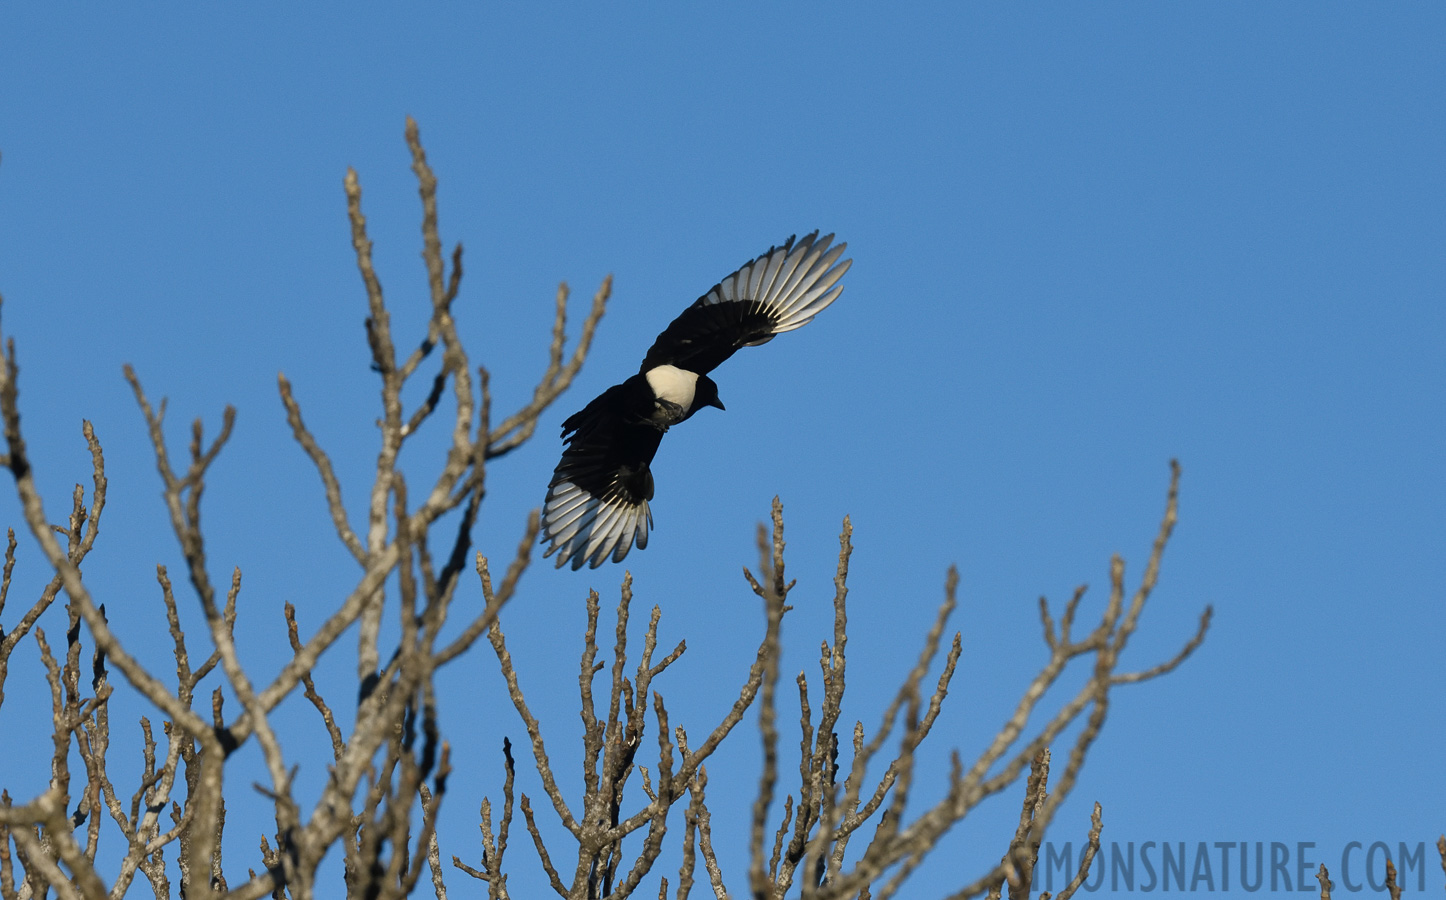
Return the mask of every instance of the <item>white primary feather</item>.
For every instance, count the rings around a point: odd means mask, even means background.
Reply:
[[[621,526],[626,510],[622,504],[605,502],[602,510],[594,521],[586,547],[585,555],[592,566],[596,567],[607,554],[611,552],[622,530]]]
[[[842,243],[830,248],[834,235],[816,238],[816,232],[793,244],[777,248],[740,268],[702,298],[704,304],[751,301],[777,321],[773,334],[791,331],[806,324],[841,295],[842,289],[837,283],[852,264],[852,259],[837,262],[848,244]]]
[[[544,557],[559,553],[559,566],[570,561],[574,570],[586,563],[595,568],[610,556],[615,563],[625,558],[635,542],[640,549],[646,547],[648,531],[653,524],[648,502],[629,503],[621,494],[612,493],[604,497],[595,497],[571,482],[563,481],[550,487],[545,503],[544,538],[549,544]]]

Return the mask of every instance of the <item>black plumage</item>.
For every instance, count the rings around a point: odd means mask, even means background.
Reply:
[[[656,338],[637,374],[608,389],[563,423],[562,435],[567,446],[550,482],[542,524],[542,542],[548,545],[546,556],[558,554],[557,565],[598,567],[605,559],[622,560],[634,544],[645,549],[652,521],[649,504],[655,488],[649,466],[666,431],[707,405],[723,409],[715,384],[708,374],[740,348],[765,343],[778,334],[803,326],[843,292],[838,282],[853,261],[838,261],[846,246],[816,232],[796,241],[793,237],[736,270],[691,305]]]

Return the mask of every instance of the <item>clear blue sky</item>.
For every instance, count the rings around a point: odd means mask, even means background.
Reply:
[[[616,293],[587,368],[527,448],[492,468],[479,548],[507,557],[557,458],[561,418],[634,369],[659,329],[723,274],[794,232],[837,231],[855,258],[842,298],[807,328],[737,356],[716,373],[728,412],[706,411],[667,438],[658,459],[653,543],[629,558],[641,611],[661,604],[665,644],[687,637],[690,651],[658,687],[697,730],[727,707],[755,643],[761,617],[737,570],[754,561],[753,530],[776,492],[786,504],[794,593],[784,673],[817,669],[840,519],[854,519],[850,718],[872,725],[932,617],[949,563],[960,566],[965,655],[928,761],[942,774],[946,745],[976,751],[1043,659],[1034,603],[1089,581],[1099,602],[1113,551],[1138,575],[1161,512],[1171,456],[1184,465],[1180,528],[1128,664],[1144,668],[1173,652],[1207,603],[1217,612],[1206,646],[1175,676],[1118,694],[1105,733],[1051,839],[1082,839],[1091,801],[1104,803],[1106,841],[1313,841],[1332,870],[1347,841],[1432,842],[1442,830],[1446,448],[1446,9],[1437,4],[937,5],[907,13],[864,4],[724,8],[431,5],[395,10],[266,4],[0,10],[0,276],[5,332],[19,341],[25,426],[53,517],[88,470],[79,420],[92,418],[109,454],[112,500],[86,577],[129,639],[165,666],[154,564],[177,564],[142,423],[119,372],[130,361],[153,395],[168,395],[177,448],[189,419],[239,407],[238,435],[215,469],[206,501],[214,571],[243,567],[242,645],[265,671],[279,664],[280,605],[291,600],[313,624],[350,583],[353,564],[330,530],[313,470],[289,438],[274,382],[285,371],[357,504],[375,458],[375,387],[361,327],[365,304],[349,246],[341,183],[347,165],[360,171],[381,276],[403,329],[425,317],[416,195],[401,130],[415,116],[440,181],[443,239],[468,248],[459,327],[505,408],[524,400],[541,368],[555,282],[571,282],[581,302],[612,272]],[[577,734],[574,670],[587,588],[615,601],[621,566],[591,572],[532,570],[503,622],[558,752]],[[447,737],[467,750],[451,791],[443,852],[475,860],[479,799],[500,794],[500,738],[525,736],[482,647],[452,672],[442,701]],[[907,896],[946,895],[1004,851],[1013,797],[951,835],[947,855],[920,871]],[[748,731],[713,772],[719,830],[738,840],[755,783],[756,736]],[[13,730],[45,712],[20,695],[35,666],[14,664],[0,728],[14,760]],[[25,541],[6,620],[48,580],[36,549]],[[266,822],[232,818],[229,860],[244,867]],[[514,841],[512,886],[519,896],[544,892],[524,841]],[[135,713],[115,713],[116,753],[131,752]],[[0,490],[0,524],[22,524],[13,499]],[[322,733],[297,710],[296,747]],[[723,861],[734,885],[747,883],[736,852]]]

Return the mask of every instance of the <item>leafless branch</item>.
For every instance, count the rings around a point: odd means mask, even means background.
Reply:
[[[954,895],[1028,897],[1043,835],[1071,790],[1107,716],[1114,689],[1169,674],[1200,647],[1211,622],[1207,606],[1194,635],[1168,661],[1124,672],[1120,661],[1154,591],[1177,514],[1179,468],[1173,465],[1165,514],[1137,586],[1127,591],[1123,560],[1111,560],[1109,593],[1099,620],[1080,635],[1081,587],[1057,613],[1042,599],[1039,615],[1048,657],[988,746],[967,764],[955,752],[948,773],[922,772],[920,749],[940,716],[963,650],[959,633],[948,634],[959,584],[954,569],[920,652],[871,734],[845,713],[852,525],[844,519],[833,583],[832,629],[819,644],[817,681],[798,673],[798,760],[777,725],[783,624],[794,582],[786,578],[783,505],[774,497],[770,528],[759,528],[759,566],[743,576],[763,607],[760,642],[736,699],[695,747],[674,720],[688,702],[660,688],[688,645],[659,645],[663,608],[651,606],[644,626],[632,621],[633,582],[622,577],[609,661],[599,643],[601,599],[589,591],[578,671],[582,748],[581,793],[557,773],[522,684],[529,666],[554,662],[511,655],[499,619],[530,564],[539,526],[533,510],[499,583],[471,540],[486,497],[487,464],[522,446],[581,369],[612,292],[605,277],[574,337],[567,335],[569,288],[557,290],[545,366],[526,403],[494,424],[489,370],[469,357],[457,320],[464,269],[461,243],[444,253],[437,182],[413,120],[404,133],[419,193],[428,314],[420,335],[394,325],[375,263],[358,173],[348,170],[343,183],[352,247],[366,300],[366,336],[379,386],[379,446],[368,484],[344,486],[321,437],[306,424],[292,382],[278,375],[279,392],[291,434],[319,474],[331,526],[360,569],[305,632],[290,602],[282,611],[291,653],[279,670],[264,675],[245,650],[249,643],[238,567],[221,598],[210,571],[201,507],[210,480],[227,476],[221,455],[236,427],[236,410],[226,407],[213,437],[195,420],[183,453],[167,443],[165,399],[152,403],[134,369],[124,367],[161,480],[161,495],[195,600],[179,599],[166,566],[156,567],[170,659],[122,643],[107,621],[105,587],[84,580],[81,570],[97,539],[107,491],[105,455],[89,421],[81,429],[91,456],[91,493],[77,485],[62,521],[52,522],[41,499],[21,425],[18,356],[13,339],[0,343],[0,424],[22,517],[45,557],[48,583],[0,636],[0,705],[14,649],[30,634],[39,649],[50,706],[50,781],[20,803],[0,791],[0,900],[46,896],[120,900],[142,876],[157,897],[171,897],[173,873],[190,900],[310,899],[336,891],[318,882],[322,860],[339,845],[347,894],[384,900],[412,895],[427,870],[436,897],[447,897],[437,821],[454,762],[435,673],[487,635],[562,837],[538,822],[527,794],[517,792],[511,744],[505,739],[501,809],[480,803],[482,855],[475,867],[452,855],[453,868],[486,883],[489,900],[509,899],[507,864],[516,792],[528,834],[552,890],[570,900],[627,900],[663,860],[675,805],[684,818],[675,898],[691,897],[704,870],[715,899],[730,897],[713,843],[706,764],[756,703],[762,760],[748,828],[748,894],[781,900],[797,886],[806,900],[892,899],[949,830],[982,802],[1025,779],[1019,821],[1001,859]],[[274,714],[298,690],[320,717],[332,754],[306,809],[292,792],[298,766],[312,766]],[[123,787],[108,762],[115,690],[132,690],[159,712],[159,731],[142,715],[140,771]],[[229,806],[269,803],[276,833],[260,837],[259,862],[240,873],[222,854]],[[355,684],[321,691],[316,667],[356,625]],[[254,739],[267,783],[235,786],[229,758]],[[1086,852],[1062,898],[1082,886],[1098,851],[1102,820],[1096,803]],[[0,575],[0,616],[8,608],[18,542],[11,530]],[[415,458],[422,428],[443,429],[443,449],[430,468]],[[483,600],[461,623],[447,624],[454,599],[479,590]],[[1052,696],[1069,668],[1086,668],[1085,685],[1070,697]],[[912,790],[919,783],[943,784],[944,796],[921,810]],[[365,490],[365,527],[355,526],[342,497]],[[201,645],[185,627],[189,601],[206,623]],[[1051,748],[1068,734],[1068,752],[1051,785]],[[62,624],[66,639],[60,656],[46,640]],[[44,621],[64,591],[64,620]],[[474,559],[478,582],[463,576]]]

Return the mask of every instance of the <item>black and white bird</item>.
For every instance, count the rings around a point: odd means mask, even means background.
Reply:
[[[548,488],[540,535],[559,568],[570,561],[574,571],[586,563],[595,568],[607,559],[621,562],[634,544],[645,549],[653,518],[648,504],[655,494],[650,466],[664,433],[707,405],[723,409],[716,384],[708,374],[742,347],[759,345],[808,323],[843,292],[839,282],[853,260],[838,261],[846,246],[816,232],[798,240],[792,237],[727,276],[677,317],[655,340],[636,375],[608,389],[563,423],[562,432],[566,447]]]

